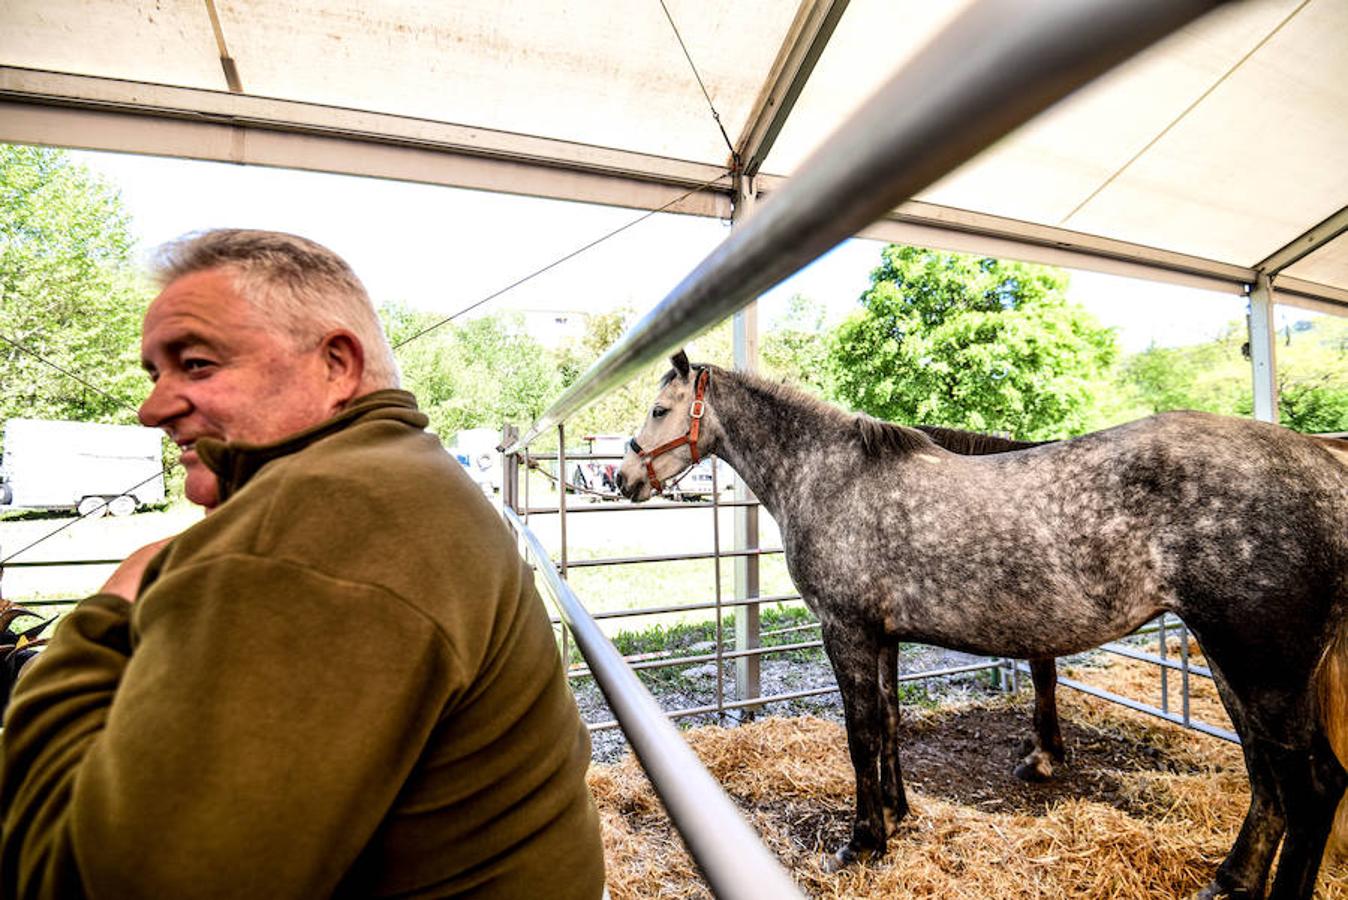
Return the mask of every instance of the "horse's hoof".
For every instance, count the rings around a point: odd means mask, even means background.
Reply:
[[[874,851],[854,849],[850,843],[841,847],[832,854],[825,854],[821,861],[821,865],[826,873],[835,873],[850,865],[868,860],[875,855]]]
[[[1036,783],[1050,780],[1053,775],[1053,762],[1051,754],[1042,750],[1035,750],[1019,763],[1014,770],[1014,775],[1023,781]]]
[[[820,864],[826,873],[835,873],[859,861],[856,854],[849,846],[845,845],[831,854],[824,854]]]

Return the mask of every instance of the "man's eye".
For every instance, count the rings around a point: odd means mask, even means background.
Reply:
[[[659,419],[664,417],[668,411],[666,408],[657,406],[653,408],[651,414],[653,419]]]
[[[213,364],[211,360],[199,358],[187,358],[182,361],[182,367],[187,371],[199,371],[205,369]]]

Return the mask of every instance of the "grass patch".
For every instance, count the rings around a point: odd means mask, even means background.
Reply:
[[[714,618],[697,621],[658,622],[643,629],[618,631],[610,638],[623,656],[636,663],[693,659],[692,666],[714,666],[715,662],[698,658],[715,655],[717,631]],[[801,604],[771,603],[760,607],[760,645],[767,648],[818,640],[818,630],[786,630],[817,623],[813,614]],[[688,665],[643,669],[639,674],[650,689],[694,689],[688,674]],[[790,650],[772,657],[799,662],[824,662],[825,656],[821,647]],[[725,650],[734,650],[735,614],[731,611],[722,618],[722,643]],[[568,664],[574,667],[584,667],[585,661],[572,641],[568,641]],[[577,681],[587,681],[589,676],[583,676]]]
[[[716,596],[717,576],[714,559],[693,559],[578,568],[571,569],[567,576],[568,583],[591,612],[600,612],[672,606],[710,601]],[[784,557],[779,555],[761,557],[759,566],[760,596],[794,595],[796,591],[787,571]],[[709,616],[708,609],[652,614],[655,622],[668,626],[678,623],[696,622]],[[728,601],[735,597],[735,576],[733,560],[723,559],[720,568],[721,599]],[[651,549],[605,548],[600,556],[623,557],[650,553]],[[612,622],[605,622],[605,631],[612,639],[618,632]],[[578,552],[572,558],[583,558]]]
[[[926,681],[908,681],[899,683],[897,687],[897,694],[901,705],[912,706],[928,709],[936,709],[940,704],[940,700],[932,694]]]

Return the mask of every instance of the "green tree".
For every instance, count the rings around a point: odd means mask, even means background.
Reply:
[[[1176,347],[1152,346],[1125,359],[1118,369],[1119,386],[1135,398],[1143,414],[1185,409],[1199,410],[1223,414],[1249,414],[1252,386],[1249,364],[1242,354],[1244,331],[1243,324],[1233,322],[1214,340],[1198,344]]]
[[[819,394],[827,392],[828,350],[826,341],[825,312],[823,305],[798,293],[789,299],[786,314],[761,336],[760,344],[761,370],[765,376],[787,382]]]
[[[588,435],[611,434],[620,435],[632,433],[641,423],[656,380],[669,365],[666,361],[660,360],[644,368],[625,383],[609,391],[575,415],[566,424],[569,446],[580,446],[581,439]],[[633,313],[629,308],[623,308],[612,312],[593,315],[588,318],[584,335],[576,342],[561,349],[561,356],[570,362],[569,377],[565,377],[565,386],[569,387],[615,342],[624,334],[630,325]]]
[[[431,430],[447,441],[462,429],[481,427],[500,428],[505,422],[525,427],[538,417],[557,394],[560,385],[553,358],[538,342],[524,332],[521,317],[502,314],[480,317],[461,324],[445,325],[409,341],[396,351],[405,387],[417,396],[420,405],[431,420]],[[398,306],[386,306],[380,310],[391,343],[398,345],[437,321],[437,317]]]
[[[1297,322],[1285,332],[1285,339],[1278,348],[1279,414],[1282,425],[1304,432],[1333,432],[1348,431],[1348,318],[1329,315],[1314,315]]]
[[[609,312],[590,315],[586,320],[585,331],[579,339],[572,339],[563,344],[556,353],[557,369],[562,389],[569,387],[625,332],[632,314],[631,309],[625,307]]]
[[[1341,432],[1348,431],[1348,389],[1329,383],[1328,378],[1318,382],[1301,381],[1283,384],[1280,377],[1279,400],[1279,414],[1280,424],[1292,429],[1306,433]]]
[[[1090,411],[1099,382],[1118,352],[1114,331],[1100,326],[1089,313],[1065,300],[1066,275],[1052,268],[890,244],[861,299],[863,309],[842,323],[829,341],[828,368],[834,396],[853,407],[885,419],[1006,432],[1020,438],[1058,437],[1087,430],[1093,423]]]
[[[0,336],[0,420],[15,416],[114,422],[135,421],[132,411],[146,393],[147,383],[139,366],[139,322],[153,290],[135,271],[130,220],[116,191],[58,149],[0,144]],[[56,366],[81,377],[87,385],[60,372]]]

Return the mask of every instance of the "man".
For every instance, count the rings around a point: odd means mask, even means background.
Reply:
[[[197,526],[128,557],[99,594],[80,602],[19,682],[4,724],[0,803],[0,896],[120,898],[422,896],[594,898],[602,893],[603,869],[597,818],[583,780],[590,744],[566,685],[546,614],[503,522],[426,427],[411,395],[399,390],[395,362],[364,289],[342,259],[310,241],[273,233],[216,230],[172,245],[164,256],[162,290],[145,315],[141,355],[155,387],[139,411],[143,423],[163,428],[182,449],[187,497],[211,511]]]

